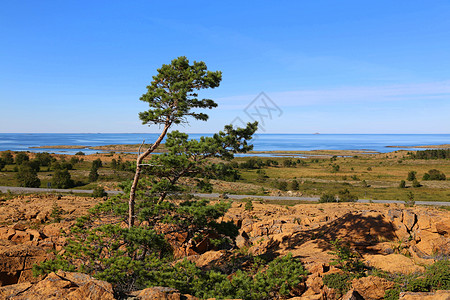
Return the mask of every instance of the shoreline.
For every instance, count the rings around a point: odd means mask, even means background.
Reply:
[[[450,149],[450,144],[442,144],[440,145],[428,145],[410,146],[399,146],[395,145],[385,146],[388,148],[400,148],[417,149]]]

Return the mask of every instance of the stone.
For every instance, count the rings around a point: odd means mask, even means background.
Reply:
[[[394,283],[383,278],[378,277],[374,276],[367,276],[369,277],[364,277],[357,279],[352,279],[352,288],[356,291],[361,295],[367,300],[379,300],[384,299],[385,291],[394,287]]]
[[[409,233],[413,228],[417,221],[417,217],[415,213],[410,210],[404,210],[403,213],[403,223],[406,227]]]
[[[441,291],[431,292],[404,292],[400,293],[399,300],[449,300],[450,298],[450,290],[439,290]]]
[[[370,299],[368,298],[363,298],[356,290],[350,289],[342,298],[342,300],[361,300]]]
[[[418,272],[424,272],[424,267],[416,265],[413,260],[403,255],[399,254],[394,254],[384,255],[379,254],[375,255],[369,255],[363,256],[369,266],[377,268],[387,272],[393,273],[397,273],[408,274]]]

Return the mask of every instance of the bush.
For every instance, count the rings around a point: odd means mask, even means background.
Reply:
[[[350,289],[351,285],[351,281],[354,277],[347,273],[333,273],[331,274],[327,274],[323,276],[323,283],[330,288],[332,288],[336,290],[339,295],[343,295],[344,294]]]
[[[0,159],[0,171],[6,166],[6,162],[1,158]]]
[[[288,186],[288,183],[285,181],[278,181],[277,188],[282,191],[286,191]]]
[[[97,159],[92,162],[92,168],[100,169],[98,168],[102,167],[102,162],[100,158]]]
[[[415,196],[414,196],[413,192],[409,191],[411,192],[408,192],[407,196],[407,200],[405,200],[405,206],[410,207],[414,206],[415,204],[415,199],[414,201]]]
[[[62,219],[61,216],[64,212],[64,210],[58,205],[56,201],[53,203],[52,210],[50,216],[50,217],[54,223],[59,223],[61,220]]]
[[[41,153],[36,153],[35,160],[38,161],[40,166],[50,166],[51,162],[55,160],[49,153],[45,152]]]
[[[299,189],[299,185],[298,181],[294,179],[295,180],[291,181],[290,185],[290,189],[294,191],[300,190]]]
[[[417,172],[415,171],[410,171],[407,176],[407,180],[410,181],[412,181],[417,178],[416,177]]]
[[[200,192],[207,193],[212,193],[213,189],[213,185],[211,184],[209,180],[200,180],[197,184],[197,188]]]
[[[23,162],[28,161],[29,161],[29,157],[27,153],[23,152],[18,152],[15,157],[15,162],[17,165],[21,165]]]
[[[338,192],[339,202],[354,202],[358,200],[358,198],[356,195],[349,193],[351,192],[347,189],[343,189],[345,190],[341,190]]]
[[[99,176],[98,171],[97,173],[97,168],[93,168],[95,167],[93,165],[88,176],[89,183],[90,182],[94,182],[98,180]]]
[[[436,169],[432,169],[423,175],[423,180],[446,180],[446,175],[442,172]]]
[[[245,204],[245,205],[244,209],[248,211],[252,211],[254,207],[253,206],[252,200],[250,199],[248,199]]]
[[[337,202],[337,200],[334,194],[330,193],[326,193],[322,195],[319,200],[320,203]]]
[[[14,163],[14,159],[12,154],[11,151],[4,151],[6,152],[2,152],[2,156],[1,157],[4,161],[6,164],[7,165],[13,164]]]
[[[421,187],[422,186],[418,180],[416,179],[414,179],[412,183],[412,187]]]
[[[79,155],[83,156],[86,154],[84,153],[85,152],[79,151],[75,153],[75,155]]]
[[[92,197],[93,196],[95,198],[102,198],[107,196],[107,194],[103,187],[99,186],[96,186],[93,191]]]
[[[16,178],[19,184],[19,186],[24,187],[40,187],[40,179],[38,178],[36,170],[31,167],[30,164],[23,164],[18,167],[18,173],[16,174]]]
[[[51,183],[53,188],[57,188],[64,189],[72,188],[74,185],[74,183],[68,170],[66,169],[62,169],[64,170],[56,170],[52,178],[52,179]]]
[[[401,180],[399,186],[399,188],[406,188],[406,184],[405,180]]]

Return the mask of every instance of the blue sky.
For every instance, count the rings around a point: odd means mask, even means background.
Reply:
[[[220,106],[210,112],[209,122],[194,121],[180,129],[187,132],[208,133],[222,129],[225,124],[251,121],[253,117],[263,123],[265,133],[450,133],[450,1],[239,1],[44,1],[1,1],[0,8],[0,100],[1,105],[0,132],[158,132],[158,128],[142,126],[137,113],[146,110],[146,105],[139,98],[160,66],[179,56],[205,61],[209,69],[223,71],[223,80],[219,88],[201,92],[202,96],[214,99]],[[270,98],[269,106],[262,105],[261,98],[254,100],[262,91]]]

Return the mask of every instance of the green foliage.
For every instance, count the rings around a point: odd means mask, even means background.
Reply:
[[[436,169],[432,169],[423,175],[423,180],[446,180],[446,175],[442,172]]]
[[[365,267],[363,263],[360,259],[358,254],[351,250],[348,244],[342,244],[340,240],[338,239],[331,242],[334,250],[329,253],[335,255],[338,257],[332,260],[331,264],[334,265],[345,272],[355,274],[356,277],[361,277]]]
[[[268,177],[265,170],[258,169],[256,172],[257,176],[256,177],[256,181],[259,182],[264,182],[266,181]]]
[[[331,172],[334,173],[338,172],[340,170],[340,166],[337,164],[333,164],[331,165],[332,169]]]
[[[400,293],[400,289],[398,288],[394,288],[385,291],[384,300],[398,300],[399,298]]]
[[[0,158],[0,172],[6,165],[6,163],[4,159]]]
[[[21,165],[23,162],[28,161],[29,161],[29,157],[27,153],[23,152],[17,152],[15,156],[15,162],[17,165]]]
[[[298,181],[294,179],[295,180],[292,180],[290,184],[290,189],[294,191],[300,190],[299,189],[299,185]]]
[[[429,150],[426,150],[413,152],[409,152],[408,154],[411,158],[416,159],[446,159],[450,158],[450,149],[433,149]]]
[[[206,121],[208,118],[207,114],[193,112],[192,108],[213,108],[218,105],[211,99],[206,99],[198,100],[198,95],[195,90],[218,87],[222,77],[221,72],[217,72],[207,71],[206,63],[194,61],[191,66],[187,57],[182,56],[171,61],[169,65],[164,64],[158,71],[157,75],[153,76],[153,80],[147,88],[147,93],[141,96],[140,100],[148,103],[151,108],[147,111],[139,113],[139,117],[144,124],[165,124],[168,118],[172,124],[186,123],[186,117],[190,116],[198,120]]]
[[[98,169],[93,166],[92,166],[90,171],[88,177],[89,182],[94,182],[98,180],[99,176],[99,175],[97,170]]]
[[[424,273],[420,273],[405,275],[396,275],[395,279],[396,285],[393,289],[386,291],[384,299],[393,300],[399,299],[399,295],[401,291],[422,292],[429,292],[439,290],[450,290],[450,261],[447,259],[438,261],[427,267]]]
[[[446,260],[441,260],[436,262],[432,265],[427,268],[425,272],[425,279],[427,283],[434,290],[450,290],[450,262],[447,258]]]
[[[210,182],[209,180],[205,180],[201,179],[203,180],[199,180],[197,184],[197,188],[200,192],[207,193],[211,193],[213,190],[213,186]]]
[[[61,217],[64,212],[64,210],[58,205],[56,201],[55,201],[52,206],[52,210],[50,215],[51,221],[55,223],[59,223],[60,222],[62,218]]]
[[[412,182],[412,186],[415,187],[421,187],[422,186],[418,180],[416,179],[415,178]]]
[[[351,286],[351,281],[354,277],[351,274],[347,273],[334,273],[330,274],[327,274],[323,276],[323,283],[330,288],[334,289],[341,295],[345,294],[350,288]]]
[[[44,152],[42,153],[36,153],[35,160],[38,161],[40,166],[50,166],[50,164],[55,160],[48,152]]]
[[[277,188],[282,191],[286,191],[288,186],[288,183],[286,181],[282,180],[281,181],[277,181],[277,183],[276,188]]]
[[[247,211],[252,211],[254,207],[253,206],[253,201],[250,199],[248,199],[245,204],[244,209]]]
[[[84,152],[80,151],[79,151],[75,153],[75,155],[82,156],[86,155],[85,154]]]
[[[71,176],[68,170],[66,169],[58,169],[54,172],[51,183],[53,188],[57,188],[64,189],[72,188],[74,186],[74,182],[71,178]]]
[[[399,186],[399,188],[406,188],[406,184],[405,180],[401,180]]]
[[[356,195],[349,193],[351,192],[347,189],[342,190],[338,191],[339,202],[354,202],[358,200],[358,198]]]
[[[93,196],[95,198],[102,198],[107,196],[108,195],[104,189],[104,188],[100,186],[96,186],[93,191],[92,197]]]
[[[2,153],[1,158],[3,159],[7,166],[8,165],[13,164],[14,162],[14,158],[11,152],[12,151],[5,151],[3,152]]]
[[[337,202],[337,199],[335,195],[331,193],[326,193],[322,194],[319,200],[319,203],[326,203],[333,202]]]
[[[413,192],[409,191],[407,194],[407,199],[405,201],[405,206],[410,207],[414,206],[415,204],[415,197]]]
[[[16,175],[16,178],[19,184],[19,186],[24,187],[39,187],[40,185],[40,179],[38,178],[36,170],[32,168],[30,164],[23,164],[18,167],[18,171]]]
[[[408,181],[412,181],[416,179],[416,176],[417,172],[415,171],[410,171],[407,176],[407,179]]]
[[[95,160],[92,163],[92,168],[98,169],[103,166],[101,159],[99,158]]]

